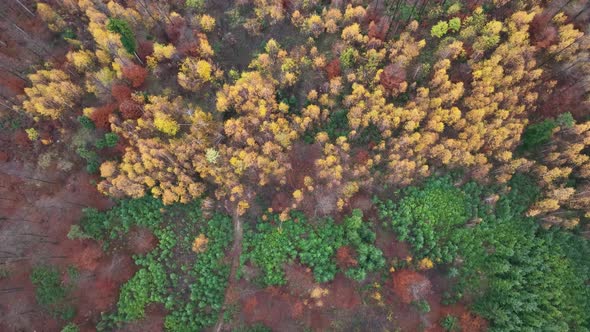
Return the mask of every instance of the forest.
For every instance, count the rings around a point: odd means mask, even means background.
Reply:
[[[0,331],[86,332],[95,331],[245,332],[286,331],[480,332],[590,331],[590,0],[1,0],[0,9]]]

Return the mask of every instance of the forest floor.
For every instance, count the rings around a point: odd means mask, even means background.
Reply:
[[[127,240],[118,244],[119,248],[111,254],[103,252],[100,244],[92,240],[71,240],[66,237],[72,225],[78,223],[82,215],[82,209],[86,207],[106,209],[112,206],[112,202],[98,192],[93,184],[93,178],[82,170],[66,175],[53,169],[39,171],[17,162],[2,162],[0,166],[0,266],[7,276],[0,279],[0,331],[59,331],[63,323],[37,304],[34,287],[30,279],[32,269],[37,266],[53,266],[59,269],[64,287],[69,290],[66,302],[76,308],[75,323],[79,325],[82,331],[94,331],[101,313],[111,310],[118,299],[119,287],[137,271],[130,255],[149,252],[154,246],[154,236],[140,229],[133,230]]]
[[[154,236],[144,229],[133,229],[125,240],[115,244],[115,250],[104,253],[99,243],[89,240],[71,240],[66,237],[71,225],[79,223],[84,206],[107,210],[113,203],[97,192],[92,183],[94,179],[83,171],[76,171],[67,175],[52,169],[40,171],[17,162],[0,162],[0,266],[8,272],[8,276],[0,280],[0,331],[59,331],[62,323],[37,304],[34,287],[30,280],[31,268],[41,265],[55,265],[62,273],[62,283],[69,288],[68,302],[76,308],[76,315],[73,321],[80,326],[82,331],[93,331],[101,313],[111,310],[117,302],[120,286],[132,276],[137,269],[130,255],[148,252],[156,245]],[[441,306],[442,295],[449,287],[441,272],[432,270],[422,273],[403,270],[370,276],[365,282],[359,284],[339,273],[332,282],[320,285],[316,283],[310,270],[298,264],[285,265],[287,281],[286,286],[261,288],[249,277],[258,273],[249,265],[244,266],[244,279],[236,279],[242,245],[242,219],[234,216],[234,242],[227,259],[231,261],[230,283],[225,295],[225,307],[212,331],[230,331],[236,328],[262,323],[276,331],[300,331],[307,327],[314,331],[338,330],[343,331],[388,330],[415,331],[442,331],[438,323],[447,313],[459,317],[462,325],[472,331],[481,330],[486,324],[473,316],[463,305]],[[149,305],[146,314],[146,318],[123,326],[119,331],[162,331],[166,312],[162,305]],[[403,259],[409,255],[408,246],[395,240],[390,232],[378,228],[377,244],[388,260]],[[363,208],[369,217],[372,209],[370,200],[360,196],[353,207]],[[421,314],[412,302],[424,298],[430,305],[430,312]],[[66,271],[76,270],[74,277]]]

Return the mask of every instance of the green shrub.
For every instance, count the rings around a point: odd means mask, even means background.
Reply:
[[[69,323],[65,326],[62,328],[61,332],[79,332],[79,330],[78,326],[74,323],[70,322],[72,323]]]
[[[449,24],[445,21],[439,21],[437,24],[432,27],[431,31],[431,35],[435,37],[442,38],[447,33],[449,28]]]
[[[553,130],[557,127],[557,123],[551,119],[547,119],[539,123],[533,124],[526,127],[522,136],[522,140],[521,149],[526,151],[534,149],[549,142],[553,134]]]
[[[460,326],[458,318],[454,316],[450,315],[446,315],[441,321],[440,324],[442,328],[446,331],[460,331]]]
[[[95,127],[94,123],[89,117],[82,115],[77,118],[78,121],[84,128],[89,129],[94,129]]]
[[[84,209],[84,213],[80,223],[83,233],[97,240],[107,240],[119,238],[124,234],[128,232],[132,226],[136,225],[145,227],[154,230],[162,223],[163,219],[161,210],[164,206],[161,201],[150,196],[146,196],[138,199],[128,199],[119,201],[115,207],[105,212],[99,212],[98,210],[91,208]]]
[[[467,292],[473,304],[472,310],[487,319],[490,324],[490,331],[583,331],[590,323],[590,286],[587,281],[590,270],[590,241],[566,231],[541,229],[535,219],[522,217],[529,205],[537,199],[539,191],[534,182],[525,176],[517,174],[509,183],[511,190],[503,194],[494,208],[482,200],[494,190],[506,191],[505,187],[484,188],[471,182],[460,187],[454,187],[450,177],[430,178],[422,188],[410,187],[402,192],[402,197],[396,205],[390,201],[377,203],[380,214],[386,220],[391,220],[397,233],[412,245],[412,249],[418,256],[441,257],[440,261],[455,264],[448,269],[453,272],[452,277],[458,281],[453,294],[445,294],[444,302],[448,304],[455,302]],[[479,221],[467,227],[465,221],[470,217],[478,217]],[[449,258],[455,256],[461,257],[461,265]],[[453,254],[448,257],[439,253]]]
[[[67,235],[67,238],[71,240],[80,239],[86,239],[90,238],[90,236],[83,232],[79,225],[71,225],[70,229]]]
[[[460,30],[461,26],[461,19],[457,17],[454,18],[450,20],[449,21],[449,29],[454,32],[458,32]]]
[[[137,46],[134,34],[129,25],[125,20],[114,18],[110,18],[106,26],[109,31],[117,33],[120,35],[120,39],[123,46],[129,54],[134,54]]]
[[[463,227],[469,218],[472,208],[470,202],[462,191],[452,185],[450,177],[430,179],[422,188],[410,187],[403,191],[402,197],[397,204],[390,201],[378,202],[379,213],[381,218],[390,222],[399,239],[403,241],[408,241],[412,246],[412,250],[419,259],[427,257],[436,262],[450,262],[455,258],[460,240],[459,230]]]
[[[75,313],[75,309],[65,302],[68,291],[61,283],[61,277],[57,268],[49,266],[38,266],[33,268],[30,279],[35,288],[35,293],[37,301],[40,305],[49,311],[54,316],[66,320],[72,319]]]
[[[430,312],[431,308],[427,300],[422,299],[412,302],[412,303],[416,308],[419,312],[424,314]]]
[[[115,146],[118,142],[119,138],[117,134],[115,133],[106,133],[104,137],[105,138],[100,139],[96,141],[95,146],[99,149],[108,148],[106,147],[111,148]]]
[[[146,306],[151,303],[162,303],[168,312],[164,324],[167,331],[199,331],[215,323],[223,302],[230,269],[224,260],[225,251],[232,239],[232,221],[228,216],[216,213],[208,220],[203,219],[200,209],[200,200],[187,204],[175,204],[163,210],[162,202],[152,198],[122,201],[110,211],[100,212],[90,209],[85,211],[84,223],[90,227],[97,222],[101,225],[87,230],[97,238],[116,238],[127,232],[134,225],[146,227],[152,230],[158,239],[158,246],[146,255],[134,257],[136,265],[141,267],[132,278],[122,286],[116,311],[103,316],[97,327],[98,331],[109,331],[124,322],[144,317]],[[197,254],[192,251],[192,241],[202,232],[209,241],[205,251]],[[190,263],[179,266],[178,262],[188,258]],[[168,220],[166,227],[162,228],[162,220]]]
[[[354,67],[355,63],[356,63],[356,59],[358,56],[358,51],[351,47],[349,47],[342,52],[340,56],[340,62],[343,68],[345,68],[345,69]]]
[[[190,8],[200,11],[204,9],[205,1],[206,0],[186,0],[185,5]]]
[[[277,215],[270,215],[267,221],[258,221],[256,231],[251,230],[246,233],[242,261],[249,260],[263,270],[263,282],[268,285],[281,285],[286,282],[283,269],[283,265],[298,257],[302,264],[309,266],[313,271],[315,280],[320,283],[332,281],[338,269],[335,259],[336,250],[340,247],[347,245],[353,247],[358,255],[357,259],[358,265],[343,271],[347,276],[356,280],[363,280],[368,272],[376,271],[385,265],[385,260],[380,250],[374,246],[376,235],[370,229],[368,224],[362,221],[363,216],[361,210],[354,210],[351,216],[345,218],[344,224],[336,225],[331,218],[326,218],[316,221],[319,225],[315,226],[308,222],[303,214],[297,211],[292,212],[291,219],[280,223]]]
[[[8,277],[9,275],[10,274],[8,269],[4,267],[0,267],[0,280]]]
[[[84,147],[78,147],[76,151],[80,157],[84,159],[87,163],[86,169],[88,173],[93,174],[97,173],[99,169],[100,165],[100,159],[97,153]]]
[[[571,113],[568,112],[560,114],[556,119],[556,123],[561,127],[568,128],[570,128],[575,125],[575,120],[571,114]]]

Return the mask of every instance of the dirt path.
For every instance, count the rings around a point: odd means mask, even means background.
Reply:
[[[232,249],[230,255],[232,260],[230,274],[227,287],[225,292],[224,299],[224,304],[221,309],[219,314],[217,322],[213,331],[218,332],[222,331],[223,323],[223,319],[224,313],[227,308],[229,303],[233,302],[232,295],[233,289],[236,278],[237,271],[239,267],[240,259],[242,248],[243,231],[242,224],[242,220],[238,216],[237,212],[234,211],[232,219],[234,226],[234,239]]]

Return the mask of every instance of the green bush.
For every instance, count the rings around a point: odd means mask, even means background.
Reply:
[[[455,258],[460,240],[460,231],[471,216],[472,207],[470,201],[462,191],[452,185],[450,177],[434,178],[426,182],[423,188],[410,187],[403,191],[402,198],[397,204],[390,201],[378,202],[379,213],[381,218],[390,222],[399,239],[403,241],[408,241],[412,246],[412,250],[419,259],[427,257],[436,262],[450,262]]]
[[[431,35],[435,37],[442,38],[448,32],[449,28],[449,24],[445,21],[439,21],[437,24],[432,27],[431,31]]]
[[[129,54],[134,54],[137,46],[134,34],[129,25],[125,20],[114,18],[110,18],[106,26],[109,31],[117,33],[120,35],[120,39],[123,46]]]
[[[165,207],[161,201],[150,196],[146,196],[138,199],[128,199],[119,201],[115,207],[105,212],[99,212],[97,209],[91,208],[84,209],[84,213],[80,223],[83,232],[89,236],[97,240],[109,240],[119,238],[130,230],[131,226],[136,225],[146,227],[154,231],[162,222],[163,218],[161,210]]]
[[[454,18],[450,20],[449,21],[449,29],[454,32],[458,32],[460,30],[461,26],[461,19],[457,17]]]
[[[62,328],[61,332],[79,332],[79,330],[78,326],[74,323],[70,322],[72,323],[69,323],[65,326]]]
[[[458,318],[454,316],[450,315],[446,315],[441,321],[440,324],[442,328],[446,331],[460,331],[460,326]]]
[[[89,117],[82,115],[77,118],[79,123],[85,128],[88,129],[94,129],[95,127],[94,123]]]
[[[345,69],[354,67],[355,63],[356,63],[356,59],[358,56],[358,51],[351,47],[349,47],[342,52],[340,56],[340,62],[343,68],[345,68]]]
[[[590,271],[590,244],[588,240],[572,233],[558,230],[545,230],[539,227],[536,220],[522,216],[539,195],[539,189],[527,176],[516,174],[509,183],[510,191],[498,186],[487,188],[471,183],[458,187],[454,187],[450,177],[428,179],[423,188],[411,187],[403,191],[401,199],[395,204],[390,201],[377,202],[380,214],[386,220],[390,220],[399,237],[409,242],[418,257],[440,258],[440,262],[455,264],[448,269],[453,272],[452,278],[457,281],[454,294],[445,294],[445,303],[453,303],[467,292],[473,304],[472,310],[488,320],[491,331],[585,331],[590,323],[590,286],[587,282]],[[496,191],[505,192],[493,207],[482,199]],[[479,221],[468,225],[464,222],[476,216]],[[460,264],[451,257],[461,257]]]
[[[192,8],[198,11],[204,10],[205,0],[186,0],[185,5],[190,8]]]
[[[553,134],[553,130],[557,127],[557,123],[551,119],[547,119],[539,123],[533,124],[526,127],[522,136],[522,140],[521,149],[526,151],[534,149],[549,142]]]
[[[176,204],[164,210],[160,201],[150,197],[120,202],[115,208],[105,213],[87,209],[84,224],[91,226],[96,222],[101,223],[98,227],[90,228],[89,232],[100,239],[117,238],[127,232],[134,225],[146,227],[152,230],[158,239],[158,246],[146,255],[134,257],[136,265],[140,267],[139,271],[126,283],[122,286],[116,311],[103,316],[97,328],[100,332],[111,330],[122,323],[144,317],[146,306],[151,303],[162,303],[168,312],[164,324],[167,331],[199,331],[215,323],[223,302],[230,269],[224,261],[225,251],[232,239],[232,221],[228,216],[216,213],[208,220],[203,219],[200,209],[200,200],[187,204]],[[205,251],[197,254],[192,251],[192,242],[202,232],[209,241]],[[188,256],[191,263],[179,266],[178,261],[186,261]],[[168,220],[166,227],[162,228],[163,220]]]
[[[95,145],[98,149],[109,148],[115,147],[118,142],[119,138],[117,134],[115,133],[106,133],[104,137],[105,138],[100,139],[96,141]]]
[[[431,310],[431,308],[427,300],[422,299],[412,302],[412,303],[420,313],[424,313],[422,314],[429,313]]]
[[[87,163],[86,169],[88,173],[93,174],[97,173],[99,169],[100,165],[100,159],[97,153],[84,147],[79,147],[76,151],[80,157],[84,159]]]
[[[244,245],[243,262],[249,260],[263,270],[263,282],[268,285],[281,285],[286,283],[283,269],[283,265],[298,258],[302,264],[309,266],[313,271],[315,280],[320,283],[332,281],[338,269],[335,259],[336,250],[340,247],[347,245],[353,247],[358,255],[357,259],[358,265],[343,271],[348,277],[358,280],[363,280],[368,272],[376,271],[386,265],[381,251],[373,245],[376,235],[362,219],[363,215],[360,210],[354,210],[351,216],[347,217],[343,224],[337,225],[329,217],[317,221],[318,225],[314,226],[307,221],[303,213],[296,211],[292,212],[291,219],[280,223],[277,215],[270,215],[267,221],[259,221],[256,231],[251,230],[246,233]]]
[[[62,285],[61,278],[59,271],[57,268],[49,266],[38,266],[33,268],[30,279],[35,288],[35,293],[37,302],[54,316],[64,320],[68,320],[74,317],[75,309],[70,305],[66,303],[66,297],[68,293],[68,289]]]
[[[67,238],[71,240],[80,239],[86,239],[90,238],[90,236],[84,233],[80,227],[80,225],[71,225],[70,229],[67,235]]]

